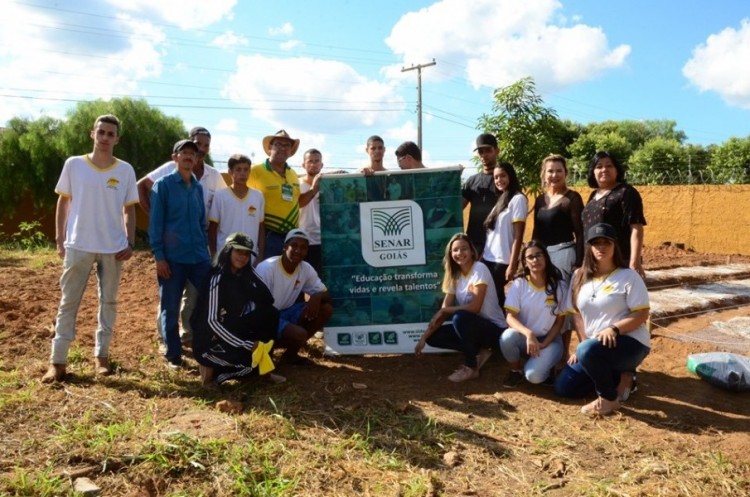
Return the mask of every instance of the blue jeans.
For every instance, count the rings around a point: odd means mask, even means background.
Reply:
[[[433,347],[460,351],[465,354],[464,364],[472,369],[477,367],[476,357],[479,350],[485,348],[497,349],[499,339],[504,330],[476,313],[460,310],[453,315],[450,323],[444,324],[433,333],[427,340],[427,344]]]
[[[544,382],[548,377],[552,369],[560,360],[562,356],[563,350],[562,338],[559,334],[555,339],[544,348],[540,350],[538,356],[529,358],[525,364],[523,370],[525,377],[530,383],[537,384]],[[526,352],[526,336],[518,331],[509,328],[503,334],[500,340],[500,347],[504,357],[510,363],[518,362],[523,358],[528,356]],[[536,338],[541,343],[546,339],[546,335]]]
[[[182,346],[179,334],[178,318],[183,291],[188,280],[195,288],[202,288],[202,284],[210,269],[210,260],[192,264],[185,264],[168,261],[171,274],[170,278],[166,279],[158,277],[160,300],[160,317],[162,338],[166,348],[165,356],[168,361],[177,364],[181,361],[182,353]]]
[[[577,363],[565,367],[558,376],[555,382],[555,390],[557,394],[564,397],[577,398],[586,396],[595,391],[597,395],[611,401],[617,399],[616,389],[621,372],[634,371],[649,353],[650,349],[638,341],[625,335],[619,335],[615,348],[608,348],[594,338],[590,338],[579,344],[576,350]]]

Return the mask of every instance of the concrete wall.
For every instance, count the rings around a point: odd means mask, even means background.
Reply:
[[[750,185],[678,185],[674,186],[637,186],[638,190],[643,198],[647,225],[645,231],[645,244],[653,247],[664,242],[681,243],[697,252],[750,255]],[[19,222],[37,220],[42,223],[43,231],[50,239],[54,239],[54,210],[35,211],[29,198],[20,204],[16,215],[10,218],[0,215],[0,233],[7,237],[17,231]],[[137,207],[139,229],[146,230],[148,222],[147,216]],[[591,191],[587,188],[578,188],[585,201]],[[526,239],[530,237],[533,228],[530,219],[526,229]],[[530,207],[534,203],[530,197]]]

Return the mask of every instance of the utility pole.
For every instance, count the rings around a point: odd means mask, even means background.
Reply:
[[[418,78],[418,96],[417,105],[418,127],[418,145],[421,151],[422,149],[422,95],[421,72],[422,68],[437,65],[434,58],[430,63],[414,65],[408,68],[402,68],[401,72],[404,72],[413,70],[417,70]]]

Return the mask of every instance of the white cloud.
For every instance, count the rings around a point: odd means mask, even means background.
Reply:
[[[280,44],[280,48],[286,51],[290,51],[296,48],[304,46],[304,45],[301,41],[297,40],[290,40]]]
[[[464,75],[476,89],[484,86],[492,88],[509,84],[525,76],[533,76],[541,89],[556,89],[593,78],[607,70],[622,66],[630,52],[630,47],[624,44],[610,50],[606,35],[601,28],[581,24],[567,25],[567,21],[557,15],[562,6],[558,0],[537,0],[533,2],[519,2],[515,0],[442,0],[418,11],[406,14],[397,22],[386,41],[393,51],[402,57],[406,65],[424,63],[434,58],[441,67],[440,73],[452,76]],[[436,77],[427,70],[423,73],[428,77]]]
[[[229,49],[242,46],[249,46],[249,40],[245,36],[239,35],[230,30],[218,36],[211,41],[210,45],[225,49]]]
[[[255,55],[237,57],[237,71],[229,77],[221,94],[251,108],[253,117],[265,120],[276,128],[296,129],[301,133],[329,133],[391,123],[405,106],[392,85],[367,78],[342,62],[302,57],[283,59]],[[400,112],[388,112],[391,108]]]
[[[744,18],[739,29],[727,28],[716,34],[710,35],[705,42],[694,49],[691,57],[682,69],[683,75],[702,92],[711,91],[718,93],[723,100],[729,104],[750,109],[750,66],[748,62],[750,58],[750,20]]]
[[[215,127],[216,130],[222,132],[237,132],[239,128],[239,124],[237,119],[229,118],[224,118],[217,123]]]
[[[213,0],[209,2],[202,0],[131,0],[124,2],[117,0],[107,0],[113,7],[121,11],[126,11],[139,14],[151,14],[159,16],[164,22],[175,24],[184,30],[206,27],[224,19],[231,19],[236,0]]]
[[[99,98],[107,99],[114,95],[139,93],[138,83],[140,79],[158,76],[162,70],[160,47],[166,39],[162,30],[147,22],[122,16],[113,17],[100,22],[99,28],[88,33],[71,33],[63,29],[65,20],[31,7],[9,4],[0,34],[0,65],[3,75],[3,86],[19,98],[5,97],[0,113],[0,122],[4,122],[11,117],[21,115],[35,117],[40,113],[61,118],[65,108],[71,107],[71,100]],[[91,37],[96,34],[109,32],[117,35],[111,36]]]
[[[282,26],[274,28],[269,28],[268,33],[273,36],[280,36],[278,35],[291,36],[294,32],[294,28],[292,24],[286,21]]]

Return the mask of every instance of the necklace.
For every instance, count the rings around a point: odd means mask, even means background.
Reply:
[[[596,298],[599,290],[604,286],[607,281],[608,277],[613,274],[616,270],[616,268],[606,275],[604,277],[601,282],[597,285],[595,287],[594,283],[594,279],[591,280],[592,294],[589,300],[593,302]]]

